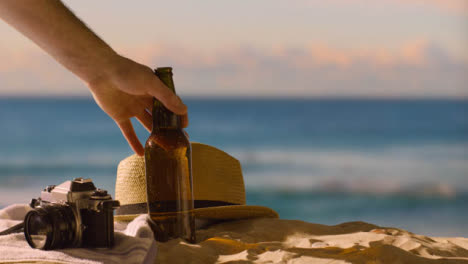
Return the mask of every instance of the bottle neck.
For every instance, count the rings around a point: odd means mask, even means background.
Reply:
[[[160,102],[156,99],[154,99],[153,106],[152,117],[153,115],[153,124],[152,133],[153,133],[158,130],[163,129],[182,129],[181,124],[180,117],[169,110]]]

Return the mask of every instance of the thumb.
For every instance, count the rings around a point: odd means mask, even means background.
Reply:
[[[183,115],[187,113],[187,107],[178,96],[174,93],[167,87],[155,76],[152,83],[151,81],[150,87],[148,87],[147,93],[156,98],[168,109],[174,113],[179,115]]]

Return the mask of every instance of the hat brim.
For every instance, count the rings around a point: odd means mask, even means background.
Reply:
[[[227,206],[221,206],[198,208],[193,210],[195,218],[209,219],[220,220],[234,220],[254,218],[277,218],[279,217],[278,213],[268,207],[251,205],[231,205]],[[114,218],[115,221],[131,221],[135,218],[141,214],[128,214],[126,215],[115,215]]]

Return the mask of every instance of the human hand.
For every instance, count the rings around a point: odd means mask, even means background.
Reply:
[[[137,137],[131,122],[129,118],[136,117],[143,126],[149,131],[151,131],[152,125],[152,118],[153,96],[161,102],[171,111],[181,116],[182,126],[185,127],[188,125],[187,108],[180,98],[176,95],[160,81],[150,68],[118,55],[115,60],[106,72],[88,83],[90,89],[96,102],[101,108],[105,112],[116,122],[132,149],[140,156],[144,154],[144,149]]]
[[[152,124],[152,118],[151,114],[153,97],[155,97],[165,105],[168,109],[182,117],[182,126],[186,127],[188,123],[187,109],[180,99],[158,79],[150,68],[120,56],[81,21],[60,1],[40,1],[36,0],[24,1],[0,1],[0,18],[14,27],[37,44],[65,67],[87,83],[97,103],[117,124],[132,148],[138,155],[143,155],[144,150],[134,131],[130,118],[135,117],[150,131]]]

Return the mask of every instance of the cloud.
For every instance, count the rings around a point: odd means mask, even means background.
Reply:
[[[119,47],[118,50],[125,55],[147,65],[156,66],[174,66],[176,87],[181,95],[200,96],[311,96],[420,97],[468,97],[468,90],[465,86],[468,82],[468,60],[450,55],[439,45],[421,40],[408,43],[396,50],[378,49],[345,50],[337,49],[325,44],[312,44],[294,48],[277,46],[269,49],[257,49],[250,47],[232,47],[214,51],[205,51],[172,45]],[[0,62],[0,94],[89,94],[83,84],[46,55],[34,53],[13,54],[5,61]]]
[[[420,40],[404,44],[396,52],[384,49],[342,50],[333,48],[325,44],[312,44],[297,48],[275,47],[268,50],[261,50],[248,47],[230,48],[218,53],[200,53],[175,46],[160,47],[152,53],[145,50],[145,57],[136,55],[147,65],[171,65],[175,66],[176,82],[181,92],[193,95],[215,95],[296,96],[411,96],[420,97],[430,96],[467,97],[468,92],[466,88],[468,68],[468,60],[453,57],[436,44]],[[138,54],[137,50],[131,51],[126,52],[129,56]]]
[[[1,56],[0,65],[0,95],[19,95],[30,96],[39,95],[43,96],[52,95],[82,95],[87,94],[87,90],[80,80],[55,61],[48,55],[38,48],[28,49],[15,49],[15,47],[8,47],[0,44]]]

